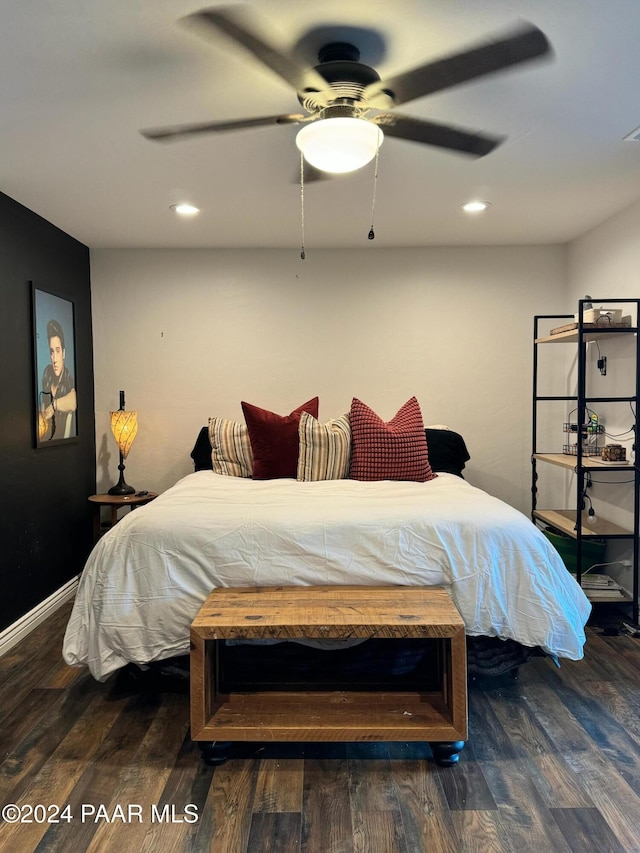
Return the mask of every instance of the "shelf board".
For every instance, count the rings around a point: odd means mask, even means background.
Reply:
[[[583,591],[590,602],[595,603],[624,603],[633,601],[632,597],[621,589],[616,590],[608,594],[603,594],[599,590],[587,589],[583,589]],[[616,591],[619,594],[611,594]]]
[[[546,462],[575,471],[577,467],[577,456],[565,454],[549,453],[534,453],[533,458],[537,460]],[[628,463],[609,463],[603,462],[599,457],[588,457],[582,456],[582,467],[591,470],[595,469],[602,470],[624,471],[633,470],[633,467]]]
[[[316,691],[284,692],[272,692],[232,693],[215,702],[211,715],[198,735],[198,740],[279,741],[301,741],[352,742],[377,740],[392,741],[450,740],[465,734],[454,727],[451,714],[440,693]]]
[[[546,509],[547,510],[533,510],[534,517],[561,531],[573,538],[577,538],[575,528],[576,510]],[[604,519],[597,518],[595,525],[589,524],[587,512],[582,512],[582,538],[594,538],[612,536],[633,536],[632,532]]]
[[[609,327],[605,329],[584,329],[582,337],[584,341],[588,341],[601,340],[608,337],[612,334],[619,333],[637,333],[637,327],[621,325]],[[579,334],[577,329],[573,329],[555,334],[546,335],[535,339],[535,344],[550,343],[575,343],[579,342]]]

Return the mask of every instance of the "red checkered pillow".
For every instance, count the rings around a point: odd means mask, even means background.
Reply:
[[[350,469],[350,478],[363,481],[398,480],[425,482],[438,476],[430,468],[426,439],[421,411],[417,399],[413,397],[404,404],[390,421],[385,423],[376,413],[358,399],[353,397],[350,413],[350,420],[352,432],[352,451]]]

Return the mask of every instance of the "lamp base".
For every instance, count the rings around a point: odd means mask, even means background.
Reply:
[[[127,495],[135,493],[135,488],[127,484],[122,479],[122,482],[119,482],[108,490],[108,495]]]
[[[108,494],[117,496],[135,494],[135,488],[127,484],[124,478],[124,472],[125,466],[123,457],[121,452],[120,457],[120,463],[118,467],[120,474],[118,483],[113,486],[108,490]]]

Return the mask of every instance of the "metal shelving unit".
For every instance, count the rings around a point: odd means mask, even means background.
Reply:
[[[534,317],[532,435],[532,520],[570,537],[576,541],[577,581],[582,584],[582,564],[583,544],[591,539],[605,540],[614,539],[630,541],[632,554],[632,588],[630,596],[620,596],[619,603],[631,603],[633,623],[638,626],[639,606],[640,467],[636,457],[631,463],[604,463],[600,456],[587,449],[585,439],[592,405],[614,403],[629,403],[634,413],[634,448],[637,443],[637,407],[640,396],[640,337],[638,333],[640,299],[590,299],[579,300],[577,322],[573,315],[538,315]],[[633,340],[635,380],[633,393],[628,396],[617,397],[589,396],[587,378],[587,344],[591,341],[602,341],[621,334]],[[629,484],[633,489],[633,522],[630,530],[599,518],[594,523],[585,510],[586,486],[593,471],[606,474],[623,471],[632,475]],[[577,347],[577,390],[575,395],[544,395],[539,393],[539,347],[552,344],[573,345]],[[576,453],[543,452],[538,446],[540,408],[548,402],[573,403],[576,411]],[[539,463],[561,467],[575,472],[575,502],[571,508],[537,508]],[[612,307],[618,305],[625,306],[632,314],[632,325],[602,326],[584,321],[585,311],[592,302]],[[549,326],[552,321],[572,327],[552,334],[540,334],[541,325]],[[613,601],[610,596],[599,597],[598,592],[590,590],[586,593],[592,602]],[[611,485],[620,481],[611,477]]]

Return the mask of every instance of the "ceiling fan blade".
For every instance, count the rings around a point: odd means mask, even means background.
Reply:
[[[384,113],[375,117],[372,121],[380,127],[385,135],[452,150],[476,157],[480,157],[489,153],[503,141],[504,137],[490,136],[446,125],[439,124],[395,113]]]
[[[371,85],[365,91],[365,97],[371,100],[380,94],[390,94],[396,104],[401,104],[421,97],[474,79],[551,53],[551,47],[544,33],[532,24],[525,24],[505,37],[424,65]]]
[[[146,139],[157,141],[172,141],[194,135],[230,131],[272,125],[278,125],[293,124],[306,121],[307,117],[300,115],[289,115],[285,114],[219,122],[212,122],[189,124],[142,130],[140,132]]]
[[[246,8],[222,6],[204,9],[182,19],[182,23],[196,28],[206,36],[221,31],[245,48],[260,61],[293,87],[297,91],[308,89],[320,91],[326,89],[326,80],[315,70],[303,67],[294,58],[283,53],[257,31],[264,28],[254,14],[250,16]]]

